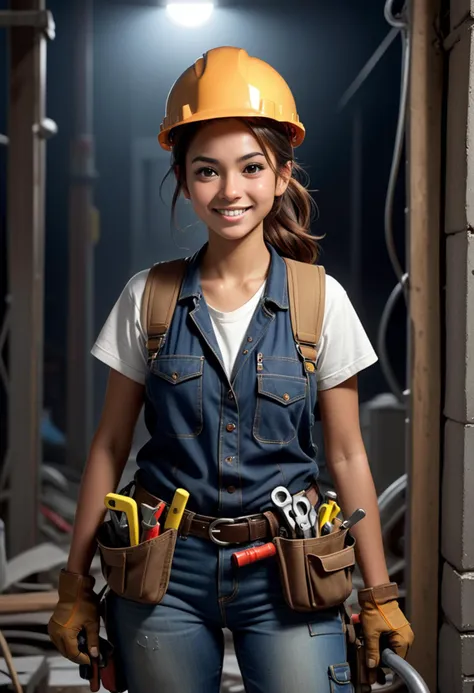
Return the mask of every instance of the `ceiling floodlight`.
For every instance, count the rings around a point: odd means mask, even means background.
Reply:
[[[168,15],[173,22],[182,26],[191,27],[197,27],[202,25],[209,20],[214,8],[214,2],[198,2],[196,3],[182,2],[167,3],[166,10]]]

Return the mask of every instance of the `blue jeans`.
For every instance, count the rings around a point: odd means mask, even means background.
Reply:
[[[308,614],[294,612],[284,602],[279,579],[277,561],[274,557],[240,568],[234,567],[230,558],[236,547],[221,548],[209,541],[193,537],[177,541],[168,593],[159,605],[142,605],[109,593],[109,616],[115,636],[119,656],[123,660],[129,693],[151,693],[156,690],[171,693],[219,693],[224,650],[223,627],[232,631],[236,653],[247,693],[352,693],[341,617],[338,609]]]

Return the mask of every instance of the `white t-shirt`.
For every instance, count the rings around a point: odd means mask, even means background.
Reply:
[[[243,305],[234,311],[226,312],[219,311],[208,304],[208,308],[211,320],[219,347],[222,355],[224,367],[229,379],[238,353],[254,312],[257,306],[265,287],[265,281],[254,296]]]
[[[325,310],[318,356],[316,375],[319,391],[332,388],[377,361],[377,357],[364,329],[344,289],[333,277],[326,275],[326,293]],[[102,329],[92,349],[91,353],[102,362],[138,383],[144,383],[147,373],[146,337],[140,320],[140,307],[148,270],[143,270],[132,277],[123,290]],[[227,373],[230,373],[245,332],[264,289],[264,284],[249,301],[237,310],[227,313],[209,309],[212,321]]]

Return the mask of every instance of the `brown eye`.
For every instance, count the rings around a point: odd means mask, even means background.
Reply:
[[[263,170],[264,168],[262,165],[258,164],[249,164],[245,169],[244,171],[249,174],[253,175]]]
[[[217,175],[215,171],[209,167],[204,167],[196,171],[196,175],[201,176],[205,178],[209,178],[214,176],[212,175]]]

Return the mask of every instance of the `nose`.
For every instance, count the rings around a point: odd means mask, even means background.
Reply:
[[[229,202],[232,202],[241,198],[241,191],[237,175],[230,173],[222,177],[222,181],[221,194],[224,199]]]

